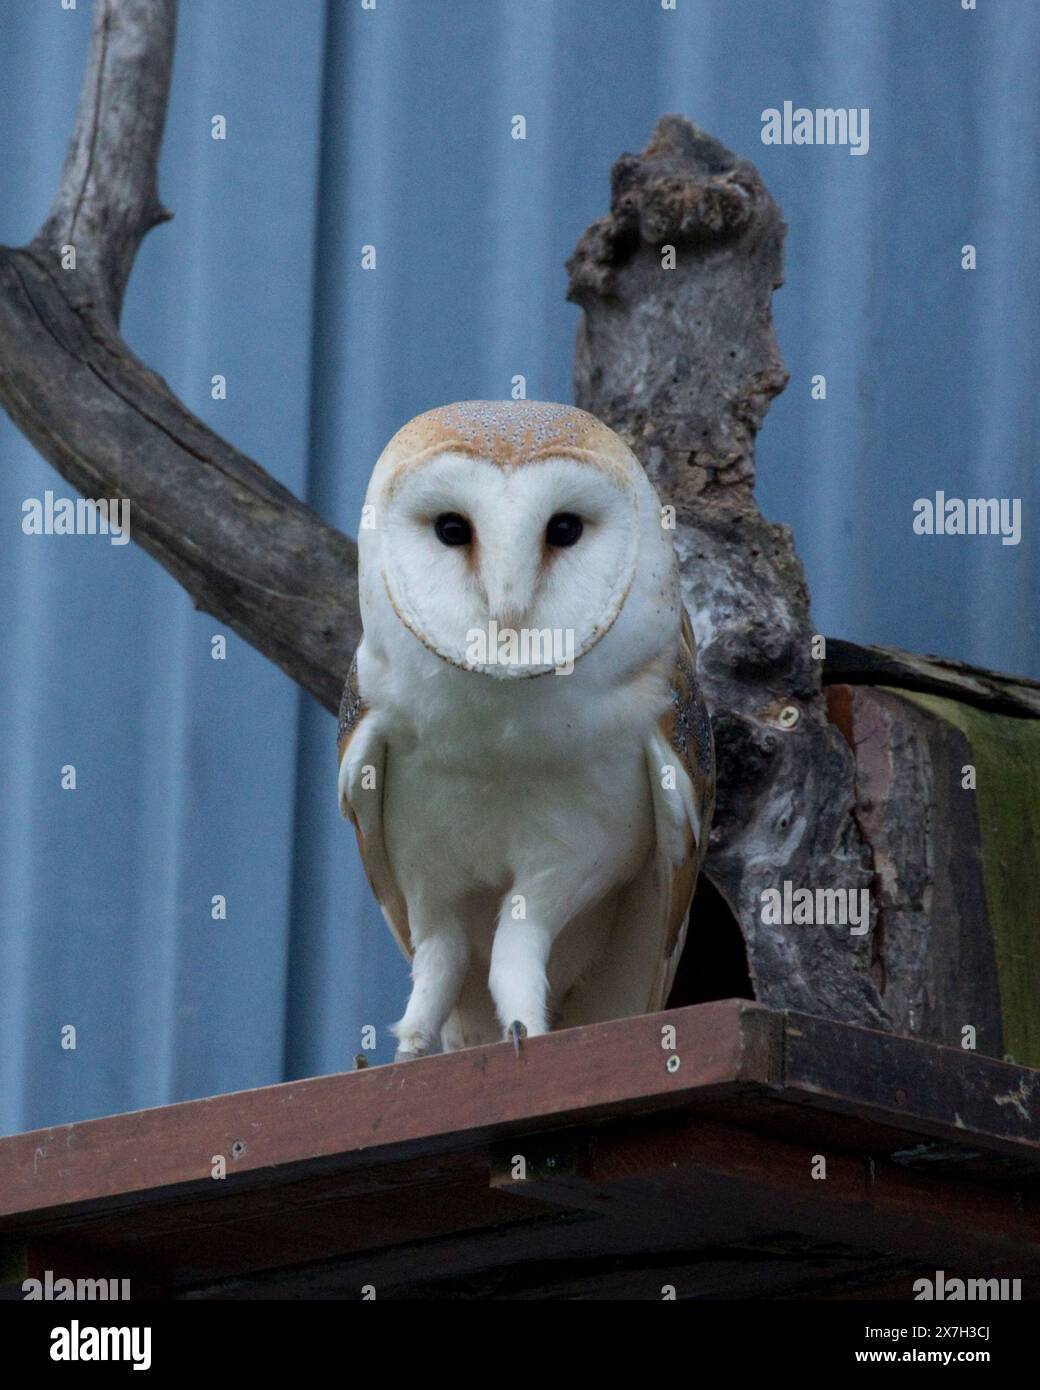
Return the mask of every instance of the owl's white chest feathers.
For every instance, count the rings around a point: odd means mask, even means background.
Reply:
[[[591,548],[553,559],[544,600],[523,588],[527,549],[541,553],[541,531],[525,546],[508,528],[522,508],[514,497],[497,545],[515,558],[501,585],[519,584],[531,627],[574,633],[577,656],[571,672],[512,679],[461,668],[452,659],[468,624],[477,629],[487,617],[468,584],[436,568],[444,558],[457,568],[460,558],[440,545],[396,585],[391,573],[409,547],[387,552],[363,544],[361,593],[365,635],[358,657],[359,688],[387,744],[382,821],[391,868],[409,905],[416,896],[443,900],[452,889],[508,894],[514,885],[553,880],[554,909],[566,895],[573,895],[576,909],[635,877],[653,847],[654,808],[647,763],[647,746],[670,700],[669,681],[678,640],[679,600],[674,557],[646,477],[636,476],[632,493],[610,493],[600,506],[619,508],[619,540],[613,542],[604,530],[581,540]],[[488,590],[499,584],[491,559],[479,552]],[[567,486],[600,486],[577,465],[578,481]],[[494,540],[497,514],[476,529]],[[552,472],[531,482],[548,488]],[[461,624],[467,603],[477,605]]]
[[[569,675],[510,681],[455,670],[434,659],[435,665],[417,685],[413,672],[390,666],[375,684],[388,744],[383,809],[388,854],[402,888],[451,895],[451,884],[503,894],[514,884],[571,865],[595,894],[632,877],[650,852],[653,816],[645,754],[646,736],[668,703],[663,666],[605,690],[584,678],[583,662]]]

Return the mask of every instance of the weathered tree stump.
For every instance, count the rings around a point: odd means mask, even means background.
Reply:
[[[938,689],[939,666],[927,690],[915,679],[927,663],[916,657],[900,681],[898,655],[867,649],[862,678],[878,658],[888,658],[887,684],[832,684],[826,687],[830,712],[854,752],[856,775],[855,817],[874,855],[876,916],[875,971],[894,1031],[959,1046],[1032,1066],[1040,1064],[1040,687],[967,670],[967,679],[992,686],[992,693],[969,692],[955,679]],[[842,646],[844,669],[850,670],[847,644]]]

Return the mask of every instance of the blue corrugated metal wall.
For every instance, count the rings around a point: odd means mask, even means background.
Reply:
[[[383,443],[408,416],[449,399],[504,396],[520,372],[533,398],[568,399],[575,309],[564,302],[564,262],[582,228],[606,209],[608,167],[619,152],[642,147],[659,112],[680,110],[756,161],[789,220],[787,280],[774,305],[791,381],[760,436],[760,495],[766,514],[793,524],[811,583],[819,630],[1038,674],[1037,430],[1039,7],[1033,0],[914,0],[678,0],[674,11],[647,0],[382,0],[369,12],[356,0],[184,0],[160,184],[177,220],[147,238],[131,283],[124,323],[129,342],[200,415],[352,534],[368,472]],[[332,720],[233,635],[223,664],[209,658],[214,625],[144,554],[94,538],[24,537],[22,501],[70,490],[0,418],[0,576],[4,610],[0,705],[0,1130],[10,1131],[349,1066],[364,1023],[386,1024],[401,1012],[407,977],[359,872],[351,834],[335,812]],[[44,217],[72,125],[90,21],[89,0],[0,0],[0,241],[26,241]],[[1021,496],[1023,542],[913,536],[911,502],[940,488],[952,496]],[[761,112],[789,99],[797,105],[870,107],[870,150],[761,145]],[[377,245],[378,271],[360,270],[362,244]],[[978,270],[960,269],[960,246],[978,246]],[[812,374],[827,374],[828,400],[810,399]],[[213,113],[228,118],[226,143],[209,138]],[[227,375],[228,400],[210,399],[213,374]],[[212,895],[227,896],[227,921],[210,919]],[[527,141],[509,138],[514,114],[527,117]],[[59,769],[76,766],[78,789],[62,791]],[[60,1047],[67,1024],[78,1030],[75,1051]]]

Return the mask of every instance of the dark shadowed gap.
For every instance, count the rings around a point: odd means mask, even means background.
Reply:
[[[750,976],[745,945],[739,926],[726,901],[703,872],[699,878],[693,901],[687,938],[667,1005],[670,1009],[727,998],[755,998]]]

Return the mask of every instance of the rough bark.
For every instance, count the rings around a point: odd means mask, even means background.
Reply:
[[[229,625],[335,712],[361,626],[356,606],[356,547],[260,468],[191,414],[160,379],[133,355],[116,327],[122,296],[137,248],[148,229],[168,217],[156,195],[156,173],[173,53],[176,7],[174,0],[98,0],[79,115],[59,188],[46,222],[32,244],[22,249],[0,248],[0,403],[45,458],[85,497],[129,499],[129,534],[173,574],[198,606]],[[75,248],[75,269],[63,269],[63,247]]]
[[[744,932],[756,995],[762,1002],[877,1025],[889,1018],[871,971],[873,934],[856,937],[836,927],[773,927],[762,924],[762,892],[790,880],[795,887],[861,889],[871,884],[871,857],[854,818],[854,768],[849,750],[827,718],[805,581],[788,528],[766,522],[754,502],[754,439],[766,411],[788,380],[771,325],[771,296],[782,280],[783,220],[754,167],[681,117],[665,116],[641,156],[623,155],[613,168],[611,212],[584,232],[569,263],[571,297],[584,308],[576,345],[576,401],[617,430],[641,458],[665,503],[674,505],[684,588],[700,649],[699,668],[715,731],[720,792],[706,871],[730,904]],[[675,251],[675,268],[666,268],[669,246]]]
[[[93,31],[77,119],[60,182],[47,219],[31,246],[46,259],[55,259],[65,245],[76,247],[77,271],[67,283],[70,297],[117,322],[128,277],[141,240],[150,228],[172,216],[159,202],[156,184],[157,161],[163,133],[175,40],[176,0],[97,0],[93,17]]]
[[[895,1031],[960,1048],[965,1023],[976,1028],[978,1051],[999,1058],[1004,1052],[1000,985],[994,946],[995,926],[987,903],[984,854],[975,798],[962,789],[962,768],[975,760],[971,744],[960,731],[891,690],[833,684],[827,690],[830,713],[852,750],[856,765],[856,818],[873,851],[876,874],[873,890],[876,901],[874,971]]]

